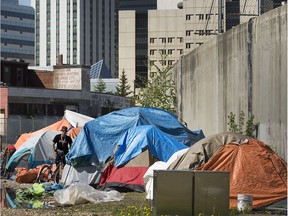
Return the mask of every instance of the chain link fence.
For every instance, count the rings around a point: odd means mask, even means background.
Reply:
[[[287,3],[287,0],[222,0],[222,5],[220,5],[220,8],[222,8],[222,14],[224,15],[223,24],[223,28],[222,26],[223,31],[227,31],[233,27],[238,25],[242,23],[248,22],[251,18],[259,16],[273,9],[283,5]],[[218,3],[221,4],[221,0],[219,0]]]
[[[15,144],[15,143],[20,136],[22,134],[36,131],[52,124],[62,119],[62,116],[49,117],[47,116],[36,117],[30,116],[31,117],[25,116],[11,116],[10,115],[8,119],[3,116],[0,116],[0,138],[1,150],[3,149],[10,144]]]

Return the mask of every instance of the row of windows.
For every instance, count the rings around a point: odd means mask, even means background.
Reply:
[[[17,26],[29,27],[34,28],[34,24],[33,20],[32,22],[19,22],[21,21],[17,22],[19,21],[5,20],[6,19],[2,20],[4,19],[1,20],[1,25],[3,24]],[[21,18],[20,20],[22,20]]]
[[[17,68],[16,71],[16,86],[22,86],[23,84],[23,68]],[[11,80],[10,78],[11,76],[10,71],[10,67],[4,67],[4,73],[3,82],[7,84],[8,85],[10,85]]]
[[[214,30],[208,29],[204,30],[194,30],[196,31],[192,30],[187,30],[186,32],[186,36],[191,36],[192,34],[196,34],[200,36],[209,35],[214,35],[216,34]]]
[[[1,29],[3,29],[6,33],[8,30],[15,31],[19,31],[20,33],[25,32],[34,33],[34,28],[24,27],[18,26],[14,26],[3,24],[1,24]]]
[[[34,16],[34,12],[33,8],[20,6],[21,7],[18,7],[14,5],[10,6],[12,5],[2,4],[1,6],[1,12],[3,15],[3,12],[13,12],[19,14],[27,14],[32,16],[33,14]],[[2,3],[2,1],[0,2]],[[22,12],[19,12],[20,11]]]
[[[181,44],[183,41],[183,37],[179,37],[175,38],[176,37],[170,37],[166,38],[164,37],[160,37],[159,39],[161,42],[162,43],[167,43],[165,42],[171,43],[175,40],[178,40]],[[150,38],[150,43],[156,43],[154,42],[158,39],[157,38]]]
[[[23,49],[9,48],[3,48],[5,47],[1,48],[1,52],[7,52],[14,53],[29,54],[33,55],[34,54],[34,50],[26,50],[22,48]]]
[[[9,17],[15,17],[21,19],[19,20],[26,19],[34,20],[34,14],[29,14],[16,12],[12,12],[3,10],[1,10],[1,15],[5,17],[6,19],[9,15]]]
[[[5,47],[6,46],[9,44],[14,45],[19,45],[20,47],[27,46],[33,47],[34,46],[34,42],[32,41],[24,41],[6,38],[2,38],[1,41],[2,45],[3,43]]]
[[[195,45],[199,45],[199,46],[203,44],[203,42],[198,42],[194,43],[186,43],[186,49],[190,49],[195,43]]]
[[[199,20],[210,20],[212,15],[214,14],[195,14],[195,18],[196,16],[198,19]],[[186,17],[187,22],[189,20],[191,20],[194,15],[194,14],[187,14]]]
[[[169,50],[164,49],[160,49],[158,52],[161,54],[162,54],[166,55],[164,54],[172,55],[173,53],[174,52],[177,50],[173,49],[167,49]],[[150,55],[155,55],[157,51],[157,49],[151,49],[150,51]]]
[[[1,34],[1,38],[4,39],[2,38],[13,39],[24,41],[27,41],[34,42],[34,36],[27,36],[23,35],[19,36],[21,35],[11,34]]]
[[[159,60],[159,63],[163,66],[168,65],[166,64],[171,65],[175,62],[175,61],[176,60]],[[150,60],[149,63],[150,66],[152,66],[156,64],[157,60]]]

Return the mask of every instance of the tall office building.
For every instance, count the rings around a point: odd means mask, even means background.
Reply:
[[[86,65],[90,66],[103,59],[108,68],[114,76],[117,66],[115,51],[117,46],[116,37],[118,33],[117,19],[117,0],[32,0],[32,5],[35,9],[36,18],[35,27],[36,34],[35,37],[35,66],[47,66],[56,65],[58,55],[63,55],[63,64],[80,65]]]
[[[33,65],[34,63],[34,10],[32,7],[20,5],[18,4],[18,0],[1,0],[1,59],[7,60],[11,60],[24,61]]]
[[[148,10],[148,34],[147,38],[148,48],[147,53],[141,55],[147,55],[151,63],[161,67],[161,65],[172,65],[178,61],[181,56],[187,54],[196,48],[220,33],[224,32],[241,23],[250,21],[249,19],[259,15],[261,8],[265,12],[271,9],[271,0],[266,0],[265,4],[259,0],[252,0],[248,2],[244,0],[237,0],[233,1],[225,0],[220,1],[206,0],[158,0],[157,5],[157,10]],[[134,11],[119,11],[119,71],[123,68],[127,71],[127,76],[130,84],[132,87],[137,71],[137,63],[133,65],[135,56],[133,52],[138,49],[135,42],[137,37],[133,25],[136,21]],[[162,59],[163,55],[167,56],[165,60]],[[148,71],[153,73],[154,71]]]
[[[124,70],[127,76],[128,81],[132,88],[137,87],[143,87],[143,81],[147,79],[148,69],[147,65],[148,41],[148,11],[157,8],[157,0],[147,0],[143,1],[127,0],[119,0],[119,32],[118,36],[119,40],[119,75]]]

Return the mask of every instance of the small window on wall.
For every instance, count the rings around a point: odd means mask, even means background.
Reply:
[[[17,68],[17,86],[23,86],[23,69],[21,68]]]
[[[168,43],[172,43],[173,42],[173,38],[171,37],[168,38]]]
[[[5,85],[10,85],[10,68],[8,67],[4,67],[4,73],[3,82],[7,84]]]

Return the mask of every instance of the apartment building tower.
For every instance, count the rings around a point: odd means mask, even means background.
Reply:
[[[34,9],[29,6],[19,5],[18,0],[1,0],[1,60],[11,60],[24,61],[32,66],[34,63]],[[9,71],[6,72],[9,73]]]
[[[185,55],[220,33],[227,31],[235,26],[248,21],[252,18],[272,9],[273,9],[273,2],[270,0],[265,1],[256,0],[252,0],[248,2],[243,0],[237,0],[233,1],[225,0],[216,1],[210,0],[180,0],[176,1],[164,0],[157,0],[157,9],[148,11],[148,34],[147,41],[148,45],[147,56],[150,60],[150,64],[156,64],[157,66],[166,65],[172,65],[178,61],[182,55]],[[128,68],[127,75],[130,79],[129,85],[133,85],[135,75],[134,70],[138,65],[133,66],[133,51],[137,49],[134,42],[136,37],[134,32],[130,27],[131,23],[135,22],[133,13],[126,11],[119,11],[119,69],[124,68]],[[163,54],[167,56],[164,62],[161,56]],[[130,53],[126,55],[120,55],[120,53]]]
[[[35,32],[35,66],[49,66],[56,65],[58,55],[63,55],[63,64],[78,65],[83,65],[90,66],[103,59],[113,76],[117,66],[115,51],[117,46],[116,39],[118,32],[117,21],[115,18],[117,14],[117,0],[32,0],[32,5],[35,9]]]
[[[147,79],[148,70],[147,63],[148,41],[147,39],[148,35],[148,11],[157,8],[157,0],[134,1],[132,0],[119,0],[119,26],[120,30],[118,35],[119,47],[119,51],[118,55],[119,59],[119,69],[118,74],[121,74],[124,69],[127,76],[129,82],[132,88],[137,87],[143,87],[143,81]]]

